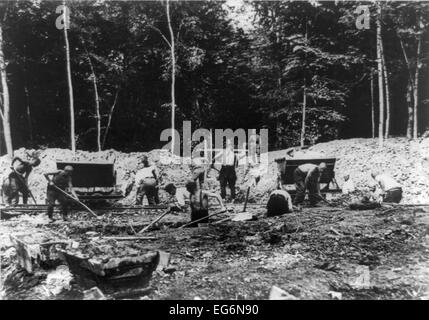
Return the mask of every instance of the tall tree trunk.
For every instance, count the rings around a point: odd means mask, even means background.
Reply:
[[[410,79],[407,83],[407,90],[406,94],[407,110],[408,114],[407,127],[406,135],[408,139],[412,139],[413,127],[413,87]]]
[[[384,115],[384,102],[383,81],[383,77],[382,54],[382,47],[381,24],[381,6],[379,2],[377,5],[377,19],[376,24],[377,28],[376,33],[377,60],[378,72],[378,77],[379,99],[379,124],[378,131],[379,147],[383,147]]]
[[[413,112],[414,116],[413,131],[413,139],[417,139],[418,135],[418,116],[419,94],[419,75],[421,66],[421,62],[420,58],[421,54],[422,39],[422,35],[420,33],[418,40],[416,58],[416,67],[415,71],[414,88],[413,96],[414,100],[414,105]],[[419,20],[420,22],[420,17]]]
[[[104,134],[103,138],[102,147],[104,149],[108,133],[111,123],[112,117],[117,101],[119,91],[119,87],[118,90],[116,92],[115,98],[109,113],[108,120]]]
[[[398,33],[398,36],[402,51],[407,68],[409,76],[409,79],[407,83],[407,91],[406,95],[408,120],[407,121],[407,128],[406,135],[408,139],[411,139],[413,135],[413,97],[414,87],[415,87],[413,75],[412,75],[410,62],[402,39]]]
[[[307,100],[306,87],[306,66],[304,66],[304,78],[303,97],[302,116],[302,120],[300,146],[303,147],[305,143],[306,115]],[[307,47],[308,34],[307,21],[306,19],[305,32],[305,44]],[[305,57],[306,59],[306,54]]]
[[[26,84],[24,85],[24,89],[26,104],[26,108],[27,122],[28,126],[29,138],[30,146],[33,147],[34,138],[33,135],[33,131],[31,115],[30,101],[28,88]]]
[[[304,147],[305,143],[305,132],[306,114],[307,97],[306,92],[306,86],[305,82],[306,80],[304,77],[303,99],[302,112],[302,124],[301,129],[300,146],[303,147]]]
[[[176,105],[175,100],[175,74],[176,68],[175,45],[175,40],[173,31],[171,23],[169,3],[169,0],[166,0],[166,10],[169,32],[170,32],[171,66],[171,78],[172,76],[171,83],[171,118],[172,140],[172,154],[175,150],[175,132],[174,134],[175,126],[175,109]]]
[[[64,34],[65,44],[66,62],[67,74],[69,101],[70,123],[70,133],[71,149],[74,153],[76,150],[75,124],[74,109],[74,103],[73,90],[71,74],[70,57],[70,50],[68,36],[67,28],[69,24],[67,20],[68,16],[65,11],[69,9],[64,8],[63,14],[64,20]],[[66,7],[66,2],[67,1],[63,0],[64,7]]]
[[[390,133],[390,117],[391,111],[389,83],[388,73],[387,71],[386,62],[383,43],[381,43],[381,47],[382,53],[381,51],[383,70],[384,80],[386,100],[386,111],[385,132],[385,138],[387,139]]]
[[[100,105],[100,101],[98,92],[97,79],[89,53],[86,50],[87,56],[87,58],[90,66],[93,85],[94,90],[95,106],[96,122],[97,132],[97,136],[96,140],[98,151],[101,151],[102,147],[101,146],[101,124]]]
[[[0,109],[3,126],[4,139],[5,141],[7,154],[12,160],[13,156],[13,149],[11,129],[10,120],[10,105],[9,90],[7,81],[6,66],[3,47],[4,42],[3,39],[3,27],[0,21],[0,72],[2,91],[2,104],[3,109]]]
[[[374,81],[373,77],[374,71],[372,67],[371,69],[370,77],[371,95],[371,126],[372,138],[375,138],[375,114],[374,97]]]

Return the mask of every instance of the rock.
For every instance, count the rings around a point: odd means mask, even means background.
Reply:
[[[297,297],[296,297],[289,293],[283,290],[276,286],[272,286],[269,296],[269,300],[297,300]]]
[[[174,273],[177,269],[176,267],[172,266],[168,266],[164,268],[163,269],[164,273],[170,274]]]
[[[106,297],[98,287],[94,287],[90,289],[83,292],[84,298],[83,296],[83,300],[107,300],[107,298]]]
[[[342,299],[342,293],[333,291],[329,291],[328,293],[331,298],[331,299],[335,299],[340,300]]]
[[[156,270],[160,271],[161,270],[162,270],[169,265],[171,257],[171,254],[163,251],[158,251],[159,255],[159,262]]]
[[[350,283],[349,283],[352,288],[359,289],[369,289],[371,285],[370,282],[370,271],[368,266],[359,265],[356,268],[354,277],[351,278]]]
[[[73,275],[70,273],[69,268],[65,265],[60,265],[53,271],[49,273],[46,278],[46,288],[49,293],[54,296],[60,293],[65,290],[70,290],[71,286],[70,284],[73,279]]]

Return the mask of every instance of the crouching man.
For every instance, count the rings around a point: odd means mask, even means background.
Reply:
[[[61,213],[64,221],[68,221],[67,215],[68,215],[70,199],[65,193],[67,188],[69,189],[74,198],[79,199],[73,188],[72,181],[73,166],[67,165],[64,170],[60,170],[53,172],[43,174],[48,181],[47,194],[47,202],[48,206],[47,213],[48,216],[51,221],[55,221],[53,218],[53,213],[55,201],[59,202],[61,209]]]
[[[164,188],[166,192],[170,195],[170,199],[168,204],[171,211],[172,211],[184,212],[186,208],[186,201],[189,201],[190,195],[190,193],[184,187],[178,188],[172,183],[168,183]]]
[[[217,194],[206,191],[199,189],[195,181],[188,181],[185,186],[190,195],[189,200],[190,200],[191,216],[191,221],[200,220],[196,223],[189,226],[195,227],[199,223],[208,223],[208,217],[209,205],[208,198],[212,197],[217,199],[221,207],[221,210],[226,210],[223,203],[222,198]]]
[[[318,165],[308,163],[301,165],[295,169],[294,174],[294,179],[297,192],[294,201],[294,205],[300,204],[304,201],[306,192],[307,189],[309,191],[309,195],[310,205],[315,206],[322,198],[320,191],[320,178],[322,174],[326,169],[326,163],[323,162]]]
[[[373,179],[376,183],[375,187],[380,190],[379,194],[381,195],[383,202],[398,203],[402,200],[402,186],[389,175],[385,173],[380,174],[376,172],[372,172],[371,175]]]
[[[293,210],[292,199],[290,195],[287,191],[278,189],[271,192],[267,205],[267,217],[269,217],[281,215],[287,213],[291,213]]]

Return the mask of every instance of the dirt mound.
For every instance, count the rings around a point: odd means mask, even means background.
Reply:
[[[385,145],[382,149],[378,149],[378,141],[374,139],[359,139],[339,140],[318,144],[308,150],[309,154],[319,154],[323,156],[332,156],[338,158],[336,166],[336,176],[338,183],[342,185],[344,175],[348,173],[358,188],[366,189],[371,183],[370,173],[373,169],[387,171],[404,186],[404,203],[429,203],[429,139],[413,142],[403,138],[392,138],[385,141]],[[149,161],[157,165],[159,169],[161,180],[161,188],[171,182],[179,186],[184,186],[192,171],[189,165],[180,163],[180,159],[162,150],[153,150],[147,153],[124,153],[113,150],[107,150],[100,152],[77,151],[74,155],[70,150],[60,149],[48,149],[40,151],[41,165],[34,170],[29,179],[30,188],[39,203],[44,203],[47,183],[42,173],[56,169],[55,160],[69,161],[73,160],[90,161],[115,161],[115,167],[117,174],[117,182],[123,191],[134,178],[135,173],[141,166],[140,159],[143,154],[148,155]],[[250,196],[250,202],[265,203],[269,193],[276,187],[277,166],[274,160],[279,157],[286,156],[286,150],[269,152],[269,164],[268,169],[262,176],[257,186],[251,189]],[[252,179],[250,172],[246,166],[240,166],[237,171],[237,177],[238,199],[244,199],[247,187]],[[213,168],[208,175],[207,185],[209,189],[219,192],[218,172]],[[8,172],[10,163],[6,155],[0,158],[0,176],[2,177]],[[130,195],[121,202],[125,203],[132,203],[135,198],[135,187]],[[26,159],[26,150],[21,148],[14,154]],[[165,165],[165,157],[173,159],[174,164]],[[165,192],[160,192],[161,200],[166,197]]]

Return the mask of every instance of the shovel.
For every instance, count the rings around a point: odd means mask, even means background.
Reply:
[[[55,189],[63,194],[69,198],[75,201],[83,207],[90,213],[95,217],[98,219],[99,217],[88,207],[80,201],[72,196],[70,195],[66,192],[60,188],[58,187],[54,184],[51,185],[55,188]]]
[[[36,203],[37,205],[37,203],[31,191],[28,186],[25,182],[24,180],[19,173],[18,174],[14,168],[13,169],[13,170],[20,181],[25,187],[27,189],[28,193],[31,197],[35,205]]]
[[[157,222],[159,221],[165,216],[169,213],[170,213],[170,209],[167,210],[156,219],[147,226],[143,228],[143,229],[138,232],[138,234],[140,234],[146,231],[153,225]]]

